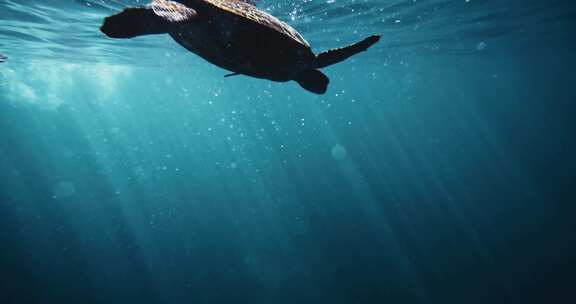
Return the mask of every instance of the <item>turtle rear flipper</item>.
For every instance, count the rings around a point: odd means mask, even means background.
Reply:
[[[130,38],[143,35],[168,33],[179,28],[178,26],[193,19],[196,15],[196,11],[184,5],[174,1],[160,0],[154,0],[151,5],[151,8],[127,8],[115,15],[105,18],[104,22],[100,29],[103,33],[112,38]]]
[[[329,81],[328,77],[318,70],[309,70],[302,73],[296,80],[300,86],[309,91],[318,94],[323,94],[326,92]]]
[[[345,47],[329,50],[318,54],[317,59],[317,68],[322,68],[342,61],[360,52],[365,51],[374,44],[379,41],[380,37],[379,35],[372,35],[359,42]]]

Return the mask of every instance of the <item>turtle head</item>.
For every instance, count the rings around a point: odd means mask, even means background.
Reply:
[[[329,81],[328,77],[318,70],[307,70],[302,73],[295,79],[301,87],[313,93],[318,94],[323,94],[326,92]]]

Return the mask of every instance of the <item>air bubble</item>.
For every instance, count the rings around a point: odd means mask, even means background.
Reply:
[[[341,160],[345,158],[346,158],[347,153],[346,149],[342,146],[338,144],[332,147],[331,152],[332,157],[336,160]]]

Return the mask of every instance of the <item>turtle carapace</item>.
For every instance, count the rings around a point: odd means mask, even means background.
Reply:
[[[105,18],[101,31],[111,38],[128,38],[151,34],[168,34],[183,47],[216,65],[232,72],[226,76],[244,75],[281,82],[294,80],[307,90],[319,94],[325,94],[329,80],[319,69],[342,61],[355,54],[364,51],[379,40],[380,36],[374,35],[354,44],[315,55],[312,51],[308,42],[292,27],[273,16],[257,8],[252,4],[238,0],[184,0],[180,1],[154,0],[148,7],[128,8],[115,15]]]

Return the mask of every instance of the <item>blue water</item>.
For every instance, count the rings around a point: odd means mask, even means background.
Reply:
[[[168,37],[152,36],[121,41],[106,38],[97,30],[102,19],[126,6],[139,5],[146,1],[0,0],[0,52],[7,58],[0,65],[0,303],[483,303],[575,303],[576,227],[576,58],[576,1],[487,0],[397,0],[261,1],[258,6],[295,26],[317,52],[353,42],[378,32],[383,39],[367,52],[323,70],[332,79],[326,95],[313,95],[293,83],[278,83],[240,76],[224,78],[226,72],[185,51]]]

